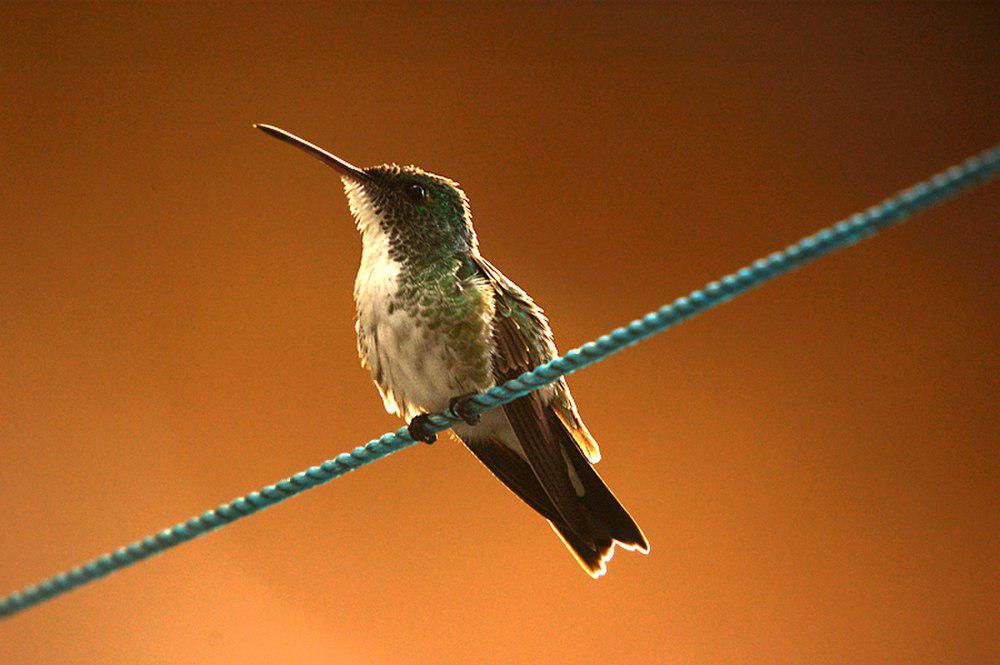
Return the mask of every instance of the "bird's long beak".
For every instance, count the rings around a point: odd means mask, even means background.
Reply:
[[[265,124],[254,124],[253,126],[271,136],[301,149],[336,170],[342,177],[361,182],[371,180],[365,172],[342,159],[303,139],[280,128]]]

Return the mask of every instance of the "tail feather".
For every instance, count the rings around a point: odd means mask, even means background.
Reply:
[[[550,521],[550,525],[587,573],[595,579],[606,573],[607,562],[611,560],[616,544],[628,550],[649,553],[649,544],[642,531],[592,467],[584,460],[581,464],[574,460],[574,467],[585,489],[582,501],[589,519],[595,524],[594,531],[608,535],[588,541],[582,538],[572,529],[562,522]]]
[[[551,431],[560,442],[567,466],[563,467],[583,491],[572,493],[571,498],[577,508],[570,513],[578,520],[572,524],[566,520],[566,511],[558,510],[528,462],[511,447],[498,438],[476,439],[469,437],[463,439],[471,451],[512,491],[549,521],[553,529],[587,573],[596,579],[606,572],[606,564],[612,557],[616,544],[628,550],[649,553],[649,544],[640,528],[599,476],[575,442],[567,428],[555,414],[550,411],[547,420]]]
[[[584,490],[584,494],[581,498],[587,512],[594,521],[603,527],[597,533],[606,533],[615,541],[627,549],[647,553],[649,549],[648,541],[640,528],[628,512],[607,486],[579,449],[574,445],[564,447]]]
[[[584,541],[565,525],[559,522],[549,522],[549,524],[584,570],[595,579],[605,574],[607,570],[606,562],[610,560],[613,554],[614,541],[609,538],[597,540],[593,543],[588,543]]]

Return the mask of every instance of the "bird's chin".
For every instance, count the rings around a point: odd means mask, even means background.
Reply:
[[[345,193],[350,199],[356,195],[368,196],[363,192],[363,186],[356,179],[345,177],[341,177],[341,179]]]
[[[370,196],[363,185],[355,180],[346,177],[342,179],[350,210],[355,220],[358,229],[364,233],[366,229],[379,228],[379,220]]]

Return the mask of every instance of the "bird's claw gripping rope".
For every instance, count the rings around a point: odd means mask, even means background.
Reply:
[[[426,414],[422,433],[432,434],[449,428],[461,418],[474,416],[509,402],[669,328],[821,256],[854,243],[994,176],[1000,167],[1000,146],[996,146],[869,208],[702,288],[510,381],[467,399],[458,418],[456,413]],[[30,587],[0,600],[0,618],[6,617],[254,513],[416,443],[406,426],[279,482],[242,497]]]
[[[409,435],[414,441],[420,441],[429,445],[436,441],[436,433],[430,426],[430,418],[429,414],[421,414],[412,418],[406,428]]]
[[[472,400],[476,395],[476,393],[468,393],[452,398],[449,402],[448,410],[449,414],[454,416],[471,426],[478,424],[481,419],[481,415],[472,409],[473,405]]]

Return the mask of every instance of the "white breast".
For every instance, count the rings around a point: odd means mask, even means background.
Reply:
[[[363,239],[362,258],[354,289],[358,317],[356,326],[359,353],[363,365],[370,370],[382,396],[386,409],[407,419],[422,412],[443,410],[451,397],[458,395],[460,386],[453,385],[453,359],[446,340],[414,318],[402,307],[389,308],[398,290],[398,282],[402,266],[390,254],[389,239],[382,230],[365,200],[356,195],[350,199]]]
[[[390,311],[390,305],[398,289],[398,281],[401,265],[390,256],[388,238],[375,223],[362,228],[363,246],[361,262],[354,286],[354,295],[357,311],[356,329],[358,340],[358,349],[362,364],[370,370],[380,390],[387,410],[394,413],[401,413],[403,409],[392,389],[393,368],[387,345],[396,346],[395,331],[407,323],[400,318],[406,313],[402,311]]]

